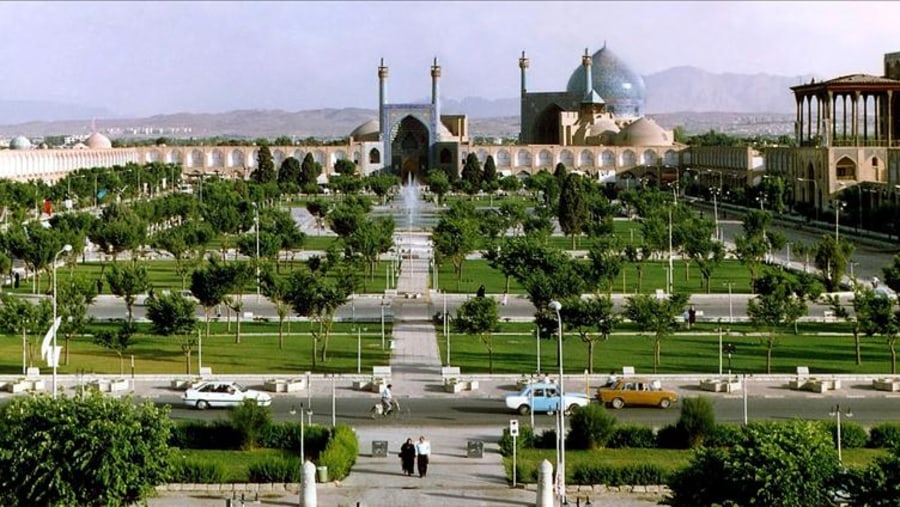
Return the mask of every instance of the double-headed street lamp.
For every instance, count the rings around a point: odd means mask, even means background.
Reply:
[[[559,365],[559,404],[557,408],[559,427],[557,434],[559,453],[557,457],[557,491],[562,505],[566,503],[565,497],[566,493],[565,488],[565,407],[564,375],[562,322],[560,312],[562,307],[559,301],[554,300],[549,303],[548,308],[556,313],[558,324],[558,343]]]
[[[304,405],[301,401],[300,408],[300,427],[301,431],[300,440],[301,474],[303,470],[303,465],[305,462],[305,444],[304,415],[311,417],[313,411],[308,409],[304,411]],[[293,405],[289,412],[291,416],[297,415],[297,411]],[[308,384],[306,389],[309,389]]]
[[[52,366],[52,396],[56,398],[57,392],[57,374],[59,355],[57,348],[57,333],[59,325],[57,322],[57,265],[59,256],[64,253],[68,253],[72,251],[72,245],[66,243],[62,249],[55,254],[53,261],[53,290],[52,307],[53,319],[51,324],[52,338],[52,347],[49,355]]]
[[[836,444],[839,464],[842,464],[841,421],[841,408],[839,403],[833,407],[829,413],[829,415],[836,418]],[[853,413],[848,407],[843,414],[847,417],[853,417]]]
[[[260,227],[259,214],[259,207],[256,202],[252,202],[255,213],[254,221],[255,237],[255,251],[256,276],[257,302],[259,302],[261,289],[260,284],[260,262],[259,255],[260,246],[259,231]]]

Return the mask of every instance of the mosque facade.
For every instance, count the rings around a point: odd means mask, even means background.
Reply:
[[[391,103],[388,99],[389,68],[381,61],[377,69],[379,94],[378,117],[352,130],[346,144],[335,146],[270,146],[277,167],[289,156],[302,160],[308,153],[324,167],[320,182],[326,183],[337,160],[352,159],[363,175],[390,170],[405,181],[421,181],[430,168],[457,172],[471,152],[484,164],[491,156],[500,174],[524,177],[543,170],[553,171],[558,163],[607,183],[628,188],[637,180],[676,183],[687,175],[711,187],[732,188],[758,184],[767,172],[785,176],[790,200],[824,207],[842,190],[865,183],[877,189],[869,199],[895,199],[900,181],[900,53],[885,54],[885,76],[852,75],[793,87],[797,106],[795,128],[798,147],[746,148],[710,146],[690,147],[675,142],[673,132],[660,127],[644,113],[646,91],[642,77],[604,45],[592,55],[587,49],[565,82],[564,91],[534,92],[526,86],[530,63],[524,51],[517,62],[520,71],[521,127],[518,145],[475,144],[470,140],[467,116],[442,114],[440,99],[441,66],[435,58],[430,68],[431,101],[423,104]],[[0,177],[24,181],[41,179],[52,182],[77,169],[154,162],[181,164],[185,174],[246,178],[256,168],[257,146],[164,146],[113,148],[109,139],[96,131],[84,142],[68,149],[40,149],[21,136],[11,141],[9,150],[0,150]]]

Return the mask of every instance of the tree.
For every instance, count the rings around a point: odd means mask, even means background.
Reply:
[[[173,257],[175,264],[175,271],[181,281],[181,290],[185,289],[187,277],[191,270],[202,258],[202,253],[214,234],[211,227],[208,223],[195,220],[188,220],[180,225],[160,231],[154,236],[153,247],[168,253]]]
[[[654,374],[657,370],[660,363],[661,342],[680,326],[676,318],[683,314],[688,298],[687,294],[672,293],[667,299],[659,299],[655,295],[639,294],[626,298],[625,316],[636,324],[640,332],[652,333],[654,356]]]
[[[291,156],[284,159],[278,171],[277,177],[277,181],[282,191],[290,192],[299,189],[299,185],[301,178],[301,165],[299,160]]]
[[[581,234],[586,224],[588,216],[587,200],[582,189],[583,185],[581,176],[574,173],[567,175],[563,181],[560,194],[557,214],[560,227],[565,235],[570,236],[572,240],[572,249],[576,248],[576,236]]]
[[[771,230],[772,215],[768,211],[758,210],[751,210],[744,216],[743,227],[743,234],[735,236],[735,252],[741,262],[748,266],[751,274],[751,286],[754,285],[762,265],[770,251],[782,248],[786,241],[781,233]]]
[[[625,261],[625,257],[621,252],[616,240],[612,237],[607,238],[605,237],[596,240],[588,253],[590,265],[588,272],[595,289],[599,289],[601,281],[605,283],[608,295],[611,295],[614,283],[623,269]]]
[[[815,262],[816,266],[822,273],[822,277],[828,291],[833,292],[839,289],[848,263],[855,248],[853,244],[845,240],[840,240],[836,242],[834,236],[826,233],[815,246]]]
[[[489,154],[485,162],[482,177],[481,188],[486,192],[495,192],[499,187],[499,182],[498,173],[493,156]]]
[[[180,294],[176,293],[164,294],[148,298],[146,305],[146,316],[152,322],[152,333],[164,336],[193,334],[197,323],[194,303]]]
[[[41,396],[19,396],[12,398],[0,410],[0,450],[0,468],[5,471],[0,478],[0,503],[7,505],[82,505],[86,506],[129,505],[141,503],[152,493],[155,486],[165,482],[168,477],[171,452],[168,443],[173,424],[166,406],[158,407],[149,401],[137,405],[130,397],[120,399],[97,393],[78,398]]]
[[[497,302],[493,298],[477,297],[468,300],[459,307],[453,323],[457,331],[471,335],[478,336],[488,351],[489,373],[493,374],[493,332],[498,330],[499,324],[499,314]]]
[[[284,340],[284,323],[290,309],[290,306],[286,298],[289,290],[288,280],[277,276],[268,269],[261,272],[261,288],[262,294],[274,304],[279,321],[279,350],[283,350]]]
[[[315,218],[317,230],[322,230],[325,224],[325,220],[330,211],[330,206],[328,202],[320,198],[307,200],[306,207],[307,211]]]
[[[518,177],[513,175],[509,175],[504,177],[499,180],[499,187],[502,191],[510,193],[517,192],[523,187],[522,181]]]
[[[88,235],[90,240],[98,247],[100,251],[111,256],[114,264],[118,256],[125,251],[134,251],[141,245],[146,237],[146,223],[131,210],[123,206],[115,204],[108,204],[103,210],[100,216],[94,222]]]
[[[460,202],[452,203],[449,211],[442,215],[432,234],[436,262],[440,265],[445,257],[451,259],[456,277],[457,288],[462,276],[462,269],[466,256],[474,250],[477,242],[477,225],[473,219],[474,210],[471,204]]]
[[[33,366],[35,353],[33,345],[29,339],[29,335],[43,332],[51,326],[52,314],[51,301],[42,298],[38,304],[33,304],[21,298],[4,293],[0,293],[0,331],[4,334],[21,334],[23,349],[22,356],[22,374],[26,373],[27,367]]]
[[[850,487],[844,489],[850,491],[853,497],[853,505],[857,505],[869,507],[895,507],[900,496],[900,448],[895,448],[889,454],[875,457],[874,461],[864,469]]]
[[[894,311],[892,298],[882,294],[873,294],[872,298],[866,298],[864,315],[860,316],[861,329],[867,336],[880,335],[884,338],[890,350],[891,364],[891,373],[896,375],[896,343],[897,337],[900,332],[900,315]]]
[[[429,188],[429,191],[437,196],[437,205],[442,206],[443,196],[450,191],[451,185],[450,181],[446,173],[440,170],[432,170],[428,175],[427,180]]]
[[[892,264],[889,266],[882,268],[884,276],[884,283],[896,293],[900,293],[900,254],[894,256]]]
[[[356,285],[356,276],[340,260],[336,251],[332,248],[324,261],[317,257],[310,258],[307,262],[306,269],[299,269],[291,273],[288,291],[285,295],[285,299],[292,307],[297,315],[310,319],[312,338],[312,357],[313,369],[316,365],[317,344],[322,344],[319,354],[323,364],[327,359],[327,349],[335,312],[339,307],[347,302]]]
[[[116,330],[102,329],[97,331],[94,336],[94,343],[103,347],[111,350],[116,353],[120,360],[120,375],[124,375],[124,354],[128,348],[132,343],[132,338],[137,329],[130,321],[124,323]]]
[[[347,245],[357,254],[361,256],[366,266],[366,273],[369,279],[373,279],[379,256],[389,250],[393,245],[394,222],[392,217],[375,219],[363,218],[362,226],[357,228],[347,239]]]
[[[755,283],[754,288],[758,296],[748,301],[747,314],[754,327],[767,329],[767,334],[760,338],[766,348],[766,373],[771,374],[771,360],[772,352],[778,343],[778,330],[783,326],[795,321],[808,312],[805,300],[797,294],[802,291],[796,279],[782,271],[773,269],[765,272]]]
[[[128,313],[128,322],[133,322],[133,308],[137,295],[146,292],[150,287],[146,266],[142,265],[113,265],[109,272],[106,273],[106,278],[112,293],[117,296],[122,297],[125,301]]]
[[[521,227],[526,217],[526,209],[525,204],[521,201],[511,201],[507,200],[500,203],[499,210],[500,215],[505,219],[508,228],[512,229],[514,235],[518,235]]]
[[[695,448],[703,445],[706,438],[712,435],[716,429],[715,412],[711,401],[707,398],[699,396],[697,397],[686,397],[682,400],[680,416],[676,426],[677,431],[685,437],[688,448]]]
[[[674,473],[668,484],[672,493],[665,503],[674,507],[687,507],[719,505],[753,505],[807,507],[819,507],[830,503],[827,486],[838,470],[837,456],[831,435],[819,422],[794,420],[789,422],[751,424],[742,430],[741,441],[730,448],[700,448],[693,456],[688,466]]]
[[[602,404],[591,403],[577,411],[570,418],[570,429],[566,437],[566,447],[570,449],[582,449],[591,450],[603,448],[615,432],[616,418],[608,412]]]
[[[255,182],[263,184],[271,182],[276,179],[276,175],[274,161],[269,147],[267,143],[263,143],[259,148],[257,155],[257,167],[251,172],[250,177]]]
[[[301,164],[300,178],[299,182],[301,189],[306,189],[309,187],[317,185],[317,181],[322,172],[321,164],[315,161],[311,152],[306,154]]]
[[[364,183],[365,187],[378,196],[380,202],[384,205],[386,195],[390,192],[391,188],[399,184],[399,178],[390,174],[371,174],[365,178]]]
[[[39,284],[40,272],[48,268],[53,261],[55,255],[63,246],[61,235],[52,230],[42,227],[39,222],[33,221],[24,226],[15,228],[6,235],[5,243],[12,256],[23,260],[27,268],[34,274],[33,290],[36,294]]]
[[[475,195],[481,188],[483,174],[480,161],[475,153],[468,153],[465,163],[461,172],[461,177],[459,183],[463,185],[462,190],[469,195]]]
[[[227,294],[227,275],[215,257],[210,255],[207,267],[198,269],[193,272],[191,276],[191,280],[190,291],[204,309],[206,324],[206,336],[209,337],[210,325],[210,320],[212,309],[222,304]]]
[[[576,331],[582,342],[588,346],[587,369],[590,374],[594,374],[594,354],[595,346],[598,341],[606,341],[613,330],[620,320],[619,316],[613,312],[613,304],[610,297],[598,297],[587,299],[583,299],[579,297],[572,297],[565,300],[562,304],[561,317],[566,326]]]
[[[69,346],[71,338],[76,335],[84,332],[87,325],[94,319],[87,315],[88,307],[93,304],[97,294],[95,284],[84,278],[71,277],[68,281],[58,282],[57,313],[61,319],[61,323],[57,333],[64,338],[64,364],[69,365]]]

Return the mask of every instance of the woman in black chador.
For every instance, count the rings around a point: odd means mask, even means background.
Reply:
[[[401,447],[399,455],[401,460],[402,469],[405,474],[410,476],[414,474],[415,472],[416,449],[411,438],[408,438],[406,442]]]

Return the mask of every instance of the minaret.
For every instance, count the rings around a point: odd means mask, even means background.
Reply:
[[[383,138],[387,138],[384,135],[384,109],[386,97],[386,80],[388,76],[388,67],[384,66],[384,61],[382,57],[378,68],[379,88],[379,130],[382,134]]]
[[[585,52],[582,58],[582,65],[584,69],[585,79],[585,100],[588,100],[590,97],[592,89],[591,57],[589,53],[587,48],[585,48]]]
[[[441,68],[437,62],[436,56],[431,67],[432,87],[432,103],[434,115],[433,135],[432,136],[433,141],[438,140],[438,130],[441,123],[439,88],[439,79],[441,76]]]
[[[521,95],[523,99],[526,93],[527,89],[526,84],[526,71],[529,66],[529,60],[526,56],[524,49],[521,56],[519,60],[519,65],[521,72],[521,79],[520,77],[521,85]]]

